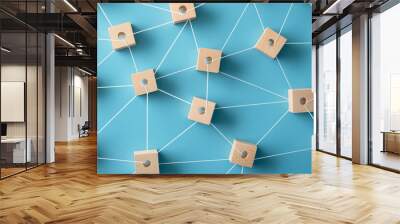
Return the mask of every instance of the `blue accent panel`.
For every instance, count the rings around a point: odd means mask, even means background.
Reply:
[[[132,85],[131,75],[139,71],[158,68],[156,75],[159,91],[149,94],[148,109],[148,137],[149,149],[161,150],[159,154],[160,170],[161,174],[226,174],[241,174],[254,174],[277,173],[311,173],[311,136],[313,132],[312,113],[287,113],[288,108],[287,97],[289,88],[311,88],[311,4],[219,3],[196,4],[197,17],[189,23],[172,24],[168,3],[103,3],[98,6],[98,174],[130,174],[135,173],[133,153],[146,149],[146,95],[135,96]],[[220,74],[209,73],[208,98],[217,103],[212,122],[213,126],[199,124],[187,119],[192,97],[206,98],[207,74],[196,70],[197,52],[193,34],[196,38],[198,47],[203,48],[223,49],[223,56],[228,56],[221,60]],[[253,47],[263,31],[263,26],[271,28],[287,38],[287,43],[274,61]],[[253,168],[243,168],[229,163],[230,143],[236,139],[259,145]],[[130,48],[135,62],[134,64],[129,49],[112,50],[108,29],[110,25],[108,20],[114,25],[130,21],[135,33],[136,45]],[[171,93],[175,98],[166,94]]]

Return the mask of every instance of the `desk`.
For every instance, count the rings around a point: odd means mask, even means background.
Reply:
[[[2,151],[2,157],[9,163],[20,163],[31,162],[31,140],[29,137],[27,140],[28,143],[25,151],[25,138],[7,138],[5,139],[1,139]]]
[[[383,134],[383,152],[390,152],[398,154],[400,154],[400,131],[384,131]]]

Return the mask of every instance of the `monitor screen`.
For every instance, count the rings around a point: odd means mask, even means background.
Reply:
[[[7,124],[3,123],[1,123],[1,136],[7,136]]]

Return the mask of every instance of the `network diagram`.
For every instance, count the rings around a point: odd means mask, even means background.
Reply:
[[[133,167],[133,173],[138,174],[183,173],[244,173],[245,167],[248,174],[254,169],[256,173],[275,172],[266,170],[264,166],[274,165],[266,160],[278,157],[293,156],[284,166],[291,166],[292,162],[296,163],[296,154],[302,154],[307,159],[301,158],[303,168],[299,172],[310,171],[310,146],[313,115],[313,93],[311,88],[294,88],[279,58],[281,52],[288,46],[311,46],[311,42],[292,42],[282,32],[293,8],[297,4],[277,4],[281,8],[285,9],[285,13],[277,13],[284,16],[279,29],[274,29],[265,25],[262,19],[264,15],[258,7],[275,4],[252,3],[234,4],[226,4],[227,8],[231,7],[240,8],[236,20],[224,40],[221,48],[199,46],[199,39],[196,33],[196,20],[208,19],[202,17],[201,10],[217,5],[213,3],[171,3],[167,4],[133,3],[133,5],[156,10],[169,16],[169,20],[160,24],[137,30],[135,21],[113,23],[108,15],[110,12],[105,9],[111,4],[99,4],[98,14],[103,17],[105,22],[103,36],[98,38],[99,46],[104,42],[108,43],[112,50],[98,61],[99,74],[98,83],[98,92],[107,98],[107,91],[123,88],[133,93],[132,97],[117,110],[112,111],[106,121],[100,122],[98,133],[100,141],[107,129],[114,125],[115,120],[123,113],[129,114],[126,110],[136,99],[141,98],[142,102],[140,107],[144,106],[144,118],[139,118],[144,124],[145,130],[136,134],[144,133],[145,144],[144,148],[135,148],[125,149],[131,157],[116,158],[115,155],[119,155],[118,150],[108,150],[108,155],[101,154],[108,148],[99,143],[98,166],[108,167],[124,165]],[[277,105],[281,108],[286,108],[283,112],[269,120],[269,127],[265,127],[261,122],[256,122],[258,129],[264,129],[263,134],[255,141],[240,135],[235,136],[229,135],[216,125],[215,119],[224,120],[225,113],[216,118],[218,112],[230,109],[239,109],[272,106]],[[286,95],[230,74],[221,68],[229,65],[225,60],[229,58],[245,54],[250,51],[258,53],[257,57],[274,64],[279,70],[280,78],[285,84]],[[152,95],[163,95],[185,105],[185,116],[182,116],[182,111],[172,117],[191,122],[184,129],[180,130],[162,146],[157,147],[149,147],[149,117],[155,113],[159,121],[165,121],[171,119],[167,114],[149,112],[149,107]],[[224,149],[223,157],[217,158],[197,159],[195,154],[188,153],[184,156],[194,159],[176,161],[170,160],[171,155],[163,154],[193,129],[200,126],[205,136],[210,132],[216,133],[221,140],[229,145],[229,152]],[[265,102],[220,106],[221,102],[210,97],[210,84],[219,76],[223,77],[274,97],[280,100]],[[178,32],[169,45],[156,66],[144,69],[139,69],[135,48],[146,42],[137,37],[145,32],[149,33],[169,26],[179,26]],[[295,125],[290,124],[288,138],[292,135],[303,139],[302,131],[308,139],[304,141],[307,145],[303,147],[278,153],[268,153],[268,146],[261,155],[258,149],[261,144],[280,124],[290,114],[293,121],[301,120],[299,129],[292,133],[291,129],[296,129]],[[231,52],[225,50],[250,8],[254,9],[261,31],[253,45]],[[134,71],[128,74],[122,74],[126,81],[126,76],[130,76],[130,82],[122,85],[105,85],[103,81],[102,65],[117,52],[125,52],[124,57],[129,56]],[[205,83],[196,83],[194,88],[203,87],[205,94],[196,94],[190,93],[190,88],[184,93],[191,96],[191,101],[159,87],[164,79],[180,77],[186,71],[197,71],[196,75],[205,77]],[[166,73],[160,72],[164,63],[168,58],[184,32],[193,40],[195,52],[178,55],[184,58],[189,54],[195,55],[194,65]],[[178,168],[188,164],[194,167],[202,164],[212,169],[197,170],[193,172]],[[209,144],[203,141],[203,154],[208,154],[208,150],[215,151],[212,140]],[[99,109],[107,108],[108,104],[103,105],[102,101],[113,103],[113,99],[107,101],[99,97]],[[213,164],[223,162],[225,169],[213,170]],[[302,72],[298,72],[300,86],[309,82],[303,78]],[[109,173],[130,173],[123,169],[119,171],[111,168]],[[252,126],[248,125],[244,131],[251,135]],[[283,145],[288,144],[292,141],[282,137]],[[299,57],[306,56],[311,53],[306,49]],[[115,72],[119,70],[117,65],[107,70]],[[112,146],[111,140],[104,137],[107,141],[104,145]],[[165,100],[153,100],[165,106]],[[225,93],[225,95],[234,95],[232,90]],[[177,159],[181,152],[174,152]],[[234,127],[234,122],[229,122],[230,127]],[[242,38],[246,38],[246,34],[241,34]],[[306,70],[305,75],[312,76]],[[171,166],[178,167],[169,170]],[[288,168],[289,173],[294,171]],[[131,115],[137,117],[138,113]],[[295,164],[292,169],[297,169]],[[156,123],[156,129],[160,129]],[[120,16],[124,16],[122,11]],[[241,116],[245,116],[242,111]]]

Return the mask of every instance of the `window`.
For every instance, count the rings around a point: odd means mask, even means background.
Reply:
[[[318,48],[318,97],[318,140],[318,149],[324,151],[332,153],[336,153],[336,80],[337,75],[336,72],[336,36],[334,36],[324,43],[320,44]]]
[[[400,34],[395,27],[398,27],[398,22],[400,19],[400,5],[397,5],[381,13],[373,15],[371,22],[371,54],[372,66],[371,77],[371,95],[370,104],[371,136],[372,146],[370,155],[370,159],[373,164],[396,170],[400,170],[400,80],[400,64],[398,58],[398,54],[400,51]]]

